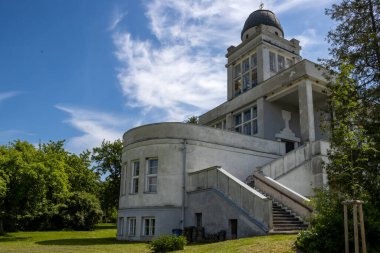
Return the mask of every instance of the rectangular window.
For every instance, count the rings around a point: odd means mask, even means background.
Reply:
[[[237,95],[241,94],[241,90],[242,86],[241,79],[239,78],[236,80],[235,81],[234,89],[235,95],[236,97]]]
[[[132,163],[131,180],[131,193],[133,194],[138,193],[139,179],[140,162],[138,161],[133,161]]]
[[[249,73],[248,73],[244,75],[243,78],[243,92],[247,91],[250,87],[250,80]]]
[[[239,77],[241,73],[241,67],[240,63],[234,66],[234,76],[233,74],[234,78],[235,78]]]
[[[124,234],[124,217],[119,217],[118,224],[118,232],[120,233],[117,233],[121,236],[125,235]]]
[[[280,55],[279,54],[277,59],[278,61],[278,70],[280,71],[284,69],[285,67],[285,58],[282,56]]]
[[[293,60],[288,58],[286,60],[286,66],[287,68],[293,65]]]
[[[269,53],[270,63],[270,71],[275,72],[277,72],[276,65],[276,54],[272,52]]]
[[[249,58],[248,58],[244,60],[243,61],[242,63],[243,67],[243,73],[244,73],[249,70]]]
[[[253,69],[252,72],[251,76],[252,76],[251,82],[251,86],[252,88],[256,86],[258,82],[257,79],[258,79],[257,74],[257,69]]]
[[[146,183],[146,192],[157,192],[157,179],[158,163],[158,159],[154,158],[151,158],[147,159],[147,164]]]
[[[255,52],[251,57],[251,67],[252,69],[257,67],[257,55]]]
[[[127,174],[127,165],[124,165],[123,167],[122,174],[121,189],[121,195],[125,195],[126,194],[126,190]]]
[[[147,236],[151,236],[155,235],[155,218],[151,217],[144,217],[143,220],[143,235]]]
[[[258,107],[254,106],[249,109],[241,112],[237,114],[234,116],[235,120],[235,130],[236,132],[248,135],[254,135],[258,133],[257,118],[257,108]]]
[[[129,217],[127,218],[128,228],[128,236],[135,236],[136,234],[136,218],[134,217]]]

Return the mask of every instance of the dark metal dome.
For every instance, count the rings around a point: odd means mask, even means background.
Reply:
[[[284,35],[283,30],[279,21],[276,16],[272,11],[268,10],[259,9],[251,13],[245,22],[244,27],[241,33],[241,38],[243,38],[243,34],[249,29],[256,26],[260,25],[264,25],[271,26],[278,28],[282,33],[282,35]]]

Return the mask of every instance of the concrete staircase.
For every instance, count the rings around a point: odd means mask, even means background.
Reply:
[[[273,202],[272,208],[273,222],[273,227],[272,231],[268,232],[271,234],[288,234],[297,233],[301,230],[304,230],[308,228],[308,225],[297,217],[290,211],[289,210],[278,203],[277,202]]]
[[[291,210],[280,202],[276,201],[269,195],[261,190],[257,188],[253,187],[254,189],[270,199],[272,199],[272,209],[273,227],[269,234],[296,234],[303,230],[308,229],[308,224],[300,218]]]

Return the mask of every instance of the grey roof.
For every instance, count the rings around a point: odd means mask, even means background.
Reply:
[[[259,9],[251,13],[245,22],[244,27],[241,33],[241,37],[242,39],[244,33],[249,29],[256,26],[261,25],[266,25],[275,27],[282,31],[282,35],[284,35],[283,30],[279,21],[276,16],[272,11],[268,10]]]

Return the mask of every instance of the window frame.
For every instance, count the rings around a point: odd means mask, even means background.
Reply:
[[[122,167],[122,173],[121,190],[121,194],[122,196],[126,195],[127,189],[127,163],[125,163]]]
[[[147,158],[146,161],[145,186],[145,193],[157,193],[158,181],[158,177],[157,177],[159,166],[158,158],[157,157],[153,157],[151,158]],[[150,162],[154,160],[158,160],[157,161],[156,173],[150,173]],[[153,179],[154,177],[156,181],[155,188],[157,188],[153,192],[150,188],[151,184],[150,183],[150,179]]]
[[[233,115],[234,117],[234,128],[233,128],[235,132],[251,136],[254,136],[258,134],[258,116],[257,105],[255,104],[245,109],[244,109]],[[250,117],[248,119],[246,116],[249,111],[249,113]],[[246,127],[249,125],[249,128]]]
[[[130,194],[138,194],[139,189],[139,185],[140,169],[140,161],[138,160],[135,160],[131,161],[131,177]],[[138,172],[136,176],[136,169],[135,164],[138,164]],[[137,186],[137,190],[136,188]]]
[[[127,229],[128,227],[127,234],[128,236],[132,237],[136,236],[136,227],[137,221],[136,217],[127,217]]]
[[[155,217],[143,217],[142,220],[142,235],[145,236],[154,236],[156,231],[155,230],[156,225],[156,221]],[[146,224],[147,226],[146,221],[148,221],[148,226],[147,228]],[[148,232],[148,233],[145,232],[149,231]]]
[[[269,63],[270,71],[274,73],[278,72],[277,71],[277,54],[275,52],[269,51]]]
[[[257,58],[257,53],[256,51],[249,54],[245,55],[245,57],[240,59],[237,63],[233,65],[233,93],[235,97],[245,92],[254,87],[258,84],[257,77],[258,77],[257,72],[257,65],[258,67]]]
[[[124,236],[124,217],[119,217],[118,220],[118,225],[119,223],[118,230],[118,235],[120,236]]]
[[[277,54],[277,65],[278,71],[281,71],[285,69],[286,68],[285,65],[286,64],[285,61],[285,57],[283,55]]]

